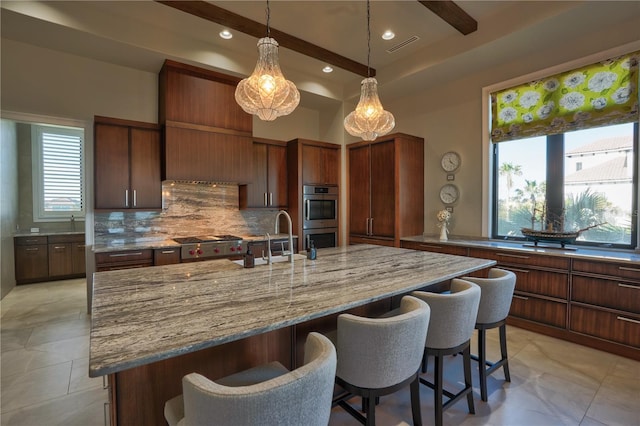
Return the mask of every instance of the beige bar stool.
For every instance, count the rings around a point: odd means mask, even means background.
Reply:
[[[474,330],[480,298],[480,289],[476,284],[460,279],[452,279],[450,293],[433,293],[417,291],[411,294],[425,301],[431,307],[431,315],[425,345],[423,361],[423,372],[426,372],[426,363],[429,356],[434,356],[434,383],[429,382],[426,378],[420,377],[421,383],[434,390],[435,424],[439,426],[443,425],[443,412],[466,395],[469,413],[475,414],[471,374],[470,340]],[[462,352],[465,387],[455,394],[443,388],[443,356],[457,354]],[[445,396],[449,399],[444,401]]]
[[[311,332],[308,337],[305,346],[305,361],[303,366],[290,372],[283,366],[277,362],[253,368],[216,381],[212,381],[197,373],[188,374],[182,379],[183,394],[166,402],[164,410],[165,418],[170,426],[220,425],[229,426],[244,426],[287,425],[294,426],[307,425],[326,426],[329,420],[333,393],[336,367],[336,355],[335,348],[329,339],[318,333]]]
[[[421,425],[421,420],[418,377],[430,314],[429,306],[424,302],[414,297],[404,296],[396,315],[382,318],[366,318],[344,313],[338,317],[337,332],[337,362],[336,383],[347,392],[334,398],[334,405],[339,405],[365,425],[375,425],[375,412],[376,400],[381,396],[390,394],[410,385],[412,412],[414,425]],[[346,401],[355,395],[362,397],[366,418]]]
[[[475,327],[478,331],[478,355],[471,358],[478,361],[481,395],[482,401],[487,401],[487,376],[493,373],[502,366],[506,382],[510,382],[510,377],[507,352],[506,321],[511,304],[516,282],[516,275],[511,271],[495,268],[489,270],[488,278],[464,277],[463,279],[473,282],[481,288],[481,298]],[[501,359],[493,363],[486,360],[486,330],[499,327],[499,332]]]

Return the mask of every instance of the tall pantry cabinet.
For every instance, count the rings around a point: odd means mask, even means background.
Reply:
[[[424,139],[399,133],[379,137],[374,141],[363,141],[348,145],[348,199],[349,243],[367,243],[400,247],[400,237],[423,234],[424,225]]]

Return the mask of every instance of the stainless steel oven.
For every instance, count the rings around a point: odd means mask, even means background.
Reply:
[[[303,185],[303,229],[330,228],[338,228],[338,186],[319,186]]]
[[[337,228],[320,228],[316,229],[307,229],[303,230],[303,250],[307,250],[311,245],[311,241],[313,241],[315,247],[319,248],[336,247],[338,242],[338,232]]]

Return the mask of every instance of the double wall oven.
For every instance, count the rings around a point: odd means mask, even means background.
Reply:
[[[331,185],[321,186],[303,185],[303,249],[306,250],[311,246],[311,240],[316,248],[335,247],[338,241],[338,187]]]

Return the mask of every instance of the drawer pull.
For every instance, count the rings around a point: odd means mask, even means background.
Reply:
[[[619,316],[618,315],[617,319],[623,321],[629,322],[637,324],[640,324],[640,321],[632,319]]]
[[[109,386],[106,379],[108,378],[106,377],[108,376],[104,375],[102,377],[103,384],[102,388],[106,390],[107,388],[108,390]]]
[[[497,253],[497,256],[509,257],[512,258],[525,259],[529,259],[529,256],[517,255],[509,254]]]
[[[142,254],[142,252],[136,252],[134,253],[126,253],[110,254],[109,257],[116,257],[133,256],[141,256]]]
[[[623,267],[621,266],[620,265],[619,270],[628,271],[636,272],[640,272],[640,268]]]
[[[628,285],[629,284],[618,283],[619,288],[620,287],[633,289],[640,290],[640,286]]]
[[[64,250],[67,248],[64,246],[54,246],[54,249],[59,250]]]
[[[29,243],[36,243],[40,240],[34,239],[27,239],[26,242]]]
[[[79,249],[83,249],[86,248],[86,245],[82,244],[83,245],[77,245],[78,250]]]
[[[27,248],[26,251],[39,251],[39,248],[37,247],[33,247],[35,248]]]
[[[164,250],[160,253],[165,254],[171,254],[175,253],[175,250]]]
[[[527,297],[517,295],[513,295],[513,298],[515,298],[527,301],[528,300],[530,299]]]
[[[526,274],[530,272],[529,270],[520,269],[516,268],[508,268],[500,266],[501,269],[510,270],[508,271],[524,273]]]

